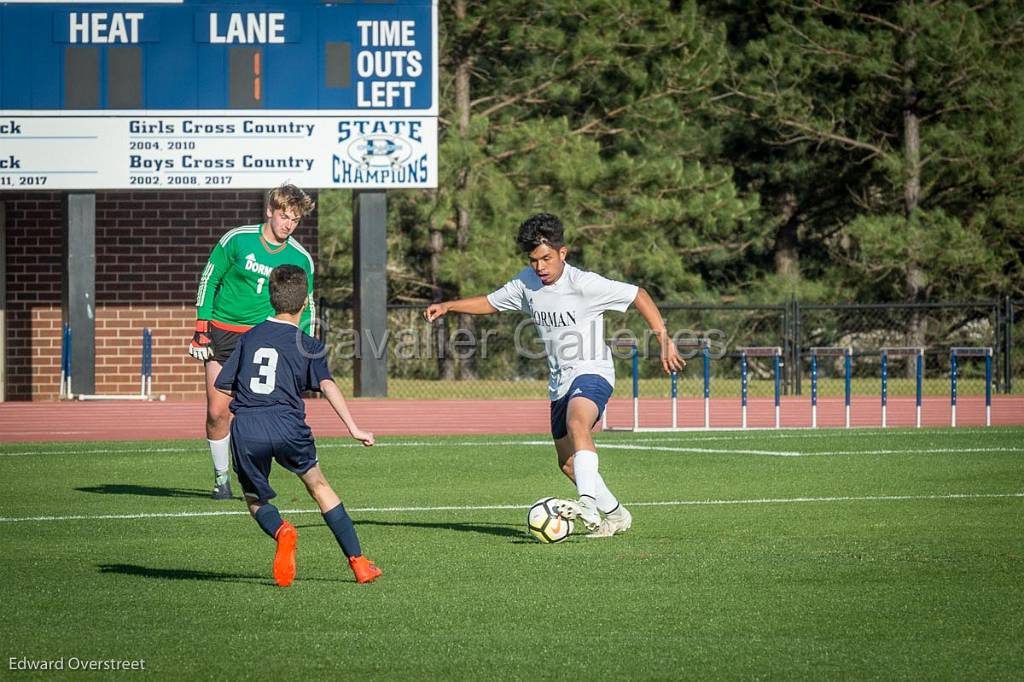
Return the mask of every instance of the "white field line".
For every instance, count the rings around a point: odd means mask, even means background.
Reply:
[[[792,451],[784,451],[741,449],[701,448],[645,445],[601,443],[598,449],[602,450],[613,449],[651,451],[687,453],[698,454],[743,454],[765,456],[798,457],[808,453]]]
[[[789,429],[780,431],[771,430],[727,432],[721,435],[695,435],[658,437],[628,437],[628,432],[620,432],[624,435],[609,442],[603,441],[598,443],[599,447],[618,446],[623,443],[679,443],[757,441],[784,439],[829,438],[841,433],[842,437],[873,437],[884,434],[887,438],[905,436],[937,436],[945,440],[952,436],[965,436],[974,437],[982,433],[994,433],[991,428],[964,427],[956,430],[949,429],[939,433],[930,433],[908,428],[880,429],[859,428],[855,430],[827,429],[814,431]],[[98,448],[83,450],[70,446],[64,449],[30,450],[3,452],[0,442],[0,457],[73,454],[166,453],[207,452],[201,441],[197,439],[194,445],[174,447],[156,447],[121,449]],[[399,441],[380,442],[374,447],[474,446],[551,445],[551,440],[502,440],[454,441],[432,440]],[[361,443],[317,443],[317,449],[362,448]]]
[[[829,451],[815,452],[727,449],[674,447],[670,446],[651,446],[628,444],[614,444],[602,443],[598,448],[603,450],[614,449],[671,452],[699,454],[744,454],[762,456],[787,457],[810,457],[852,455],[924,454],[999,452],[1024,453],[1024,447],[960,448],[939,448]]]
[[[0,457],[19,457],[39,455],[72,455],[97,454],[137,454],[165,453],[202,452],[206,449],[197,443],[194,447],[143,448],[133,448],[113,449],[109,448],[89,449],[79,449],[69,448],[61,450],[31,450],[7,452],[0,451]]]
[[[697,440],[671,439],[640,439],[629,442],[599,442],[597,448],[605,450],[613,449],[626,450],[672,452],[696,454],[731,454],[782,457],[808,457],[862,455],[977,453],[992,452],[1023,453],[1024,447],[958,448],[954,447],[899,449],[820,451],[774,450],[721,448],[680,447],[664,445],[641,445],[637,443],[664,442],[693,442]],[[0,452],[0,457],[16,457],[42,455],[121,454],[182,453],[189,452],[202,453],[206,450],[197,444],[197,446],[153,448],[134,448],[116,449],[104,448],[85,450],[31,450],[11,452]],[[483,441],[412,441],[380,443],[373,447],[387,448],[410,447],[472,447],[507,446],[552,447],[550,440],[519,440]],[[317,446],[319,450],[340,449],[364,449],[362,445],[355,443],[324,443]]]
[[[206,446],[197,441],[195,445],[185,445],[178,447],[120,447],[98,447],[92,450],[76,450],[71,447],[66,450],[28,450],[9,453],[0,452],[0,457],[30,457],[34,455],[119,455],[179,453],[207,453]],[[452,442],[441,440],[407,440],[399,442],[379,442],[374,447],[434,447],[450,446],[467,447],[473,445],[537,445],[542,444],[551,446],[551,440],[468,440],[464,442]],[[354,442],[317,442],[315,450],[335,450],[341,447],[357,447],[360,451],[367,446]]]
[[[829,429],[817,430],[801,429],[738,431],[726,431],[720,435],[698,435],[699,430],[688,436],[644,437],[628,437],[629,431],[620,432],[624,435],[609,442],[603,441],[598,443],[599,447],[619,446],[623,443],[666,443],[731,442],[753,440],[760,441],[782,439],[829,438],[841,433],[842,437],[872,437],[884,434],[887,438],[905,436],[939,436],[944,440],[952,436],[974,436],[984,433],[993,433],[992,428],[964,427],[955,430],[949,429],[933,434],[909,428],[880,429],[874,428],[859,428],[855,430]],[[207,452],[198,438],[194,445],[174,447],[127,448],[123,449],[97,448],[85,450],[76,449],[72,446],[62,449],[3,452],[0,442],[0,457],[16,457],[37,455],[147,453],[168,453]],[[436,440],[388,441],[379,443],[374,447],[403,447],[448,446],[465,447],[478,446],[551,445],[551,440],[511,440],[450,441]],[[318,443],[318,449],[364,448],[360,443]]]
[[[886,438],[907,436],[920,437],[937,436],[944,440],[956,436],[975,437],[979,434],[999,432],[990,428],[965,427],[956,429],[946,429],[939,433],[906,428],[881,429],[873,428],[861,428],[846,430],[836,428],[815,430],[805,429],[764,430],[724,432],[720,435],[701,435],[698,430],[687,436],[667,435],[663,437],[639,437],[627,431],[619,432],[612,442],[661,443],[731,442],[753,440],[759,441],[783,439],[831,438],[840,434],[843,438],[856,437],[876,437],[884,434]],[[378,447],[449,445],[498,445],[535,444],[536,441],[501,440],[497,441],[482,440],[463,443],[439,440],[389,441],[378,443]],[[69,443],[66,449],[32,450],[9,452],[0,452],[0,456],[21,456],[51,454],[105,454],[121,450],[99,449],[79,450]],[[150,453],[175,453],[207,450],[200,439],[196,439],[195,444],[190,446],[133,448],[131,452]],[[358,448],[365,447],[357,443],[323,443],[316,446],[321,449],[336,448]],[[601,440],[602,434],[595,434]],[[547,445],[551,441],[542,441]],[[4,444],[0,441],[0,450]]]
[[[983,433],[994,433],[992,428],[969,427],[939,430],[919,430],[909,427],[894,427],[890,429],[870,428],[843,429],[836,427],[820,429],[767,429],[727,432],[721,435],[698,435],[700,431],[688,432],[694,435],[681,436],[667,432],[661,437],[646,436],[629,438],[631,432],[627,431],[616,432],[623,435],[620,440],[628,439],[632,442],[679,442],[688,443],[699,442],[789,439],[830,438],[837,436],[844,438],[853,437],[877,437],[883,435],[887,438],[908,436],[921,438],[934,437],[945,439],[954,436],[965,436],[974,437]]]
[[[754,505],[855,502],[875,502],[972,500],[1006,498],[1024,498],[1024,492],[1011,493],[960,493],[925,495],[883,495],[777,498],[684,500],[629,502],[628,507],[674,507],[697,506]],[[137,520],[235,516],[248,516],[247,511],[211,511],[207,512],[163,512],[127,514],[45,516],[21,517],[0,517],[0,523],[47,522],[114,520]],[[415,513],[456,511],[461,512],[503,510],[520,510],[529,508],[530,504],[496,504],[492,505],[455,505],[408,507],[374,507],[350,508],[350,512],[358,514],[389,513]],[[283,509],[281,514],[320,514],[319,509]]]

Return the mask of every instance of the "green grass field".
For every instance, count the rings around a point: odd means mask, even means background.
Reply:
[[[168,679],[551,679],[1018,679],[1024,663],[1024,428],[942,430],[734,432],[600,435],[601,472],[634,513],[634,529],[611,539],[591,540],[575,535],[562,545],[542,546],[525,535],[525,507],[542,495],[570,496],[573,489],[554,467],[552,449],[544,437],[385,439],[372,450],[325,438],[321,443],[321,464],[355,518],[365,551],[385,574],[373,585],[356,585],[332,537],[297,481],[282,469],[274,472],[279,505],[299,530],[299,575],[293,587],[280,590],[269,575],[273,544],[244,513],[242,503],[206,500],[208,456],[199,442],[7,444],[0,447],[0,546],[3,556],[0,663],[8,673],[12,660],[144,659],[148,675]]]

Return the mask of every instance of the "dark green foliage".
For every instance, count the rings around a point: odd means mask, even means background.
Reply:
[[[441,92],[440,187],[435,191],[391,191],[390,298],[397,303],[426,301],[489,292],[525,264],[513,245],[516,226],[532,212],[549,211],[563,217],[574,263],[646,286],[660,300],[780,301],[786,296],[873,301],[972,299],[1024,293],[1024,5],[1018,0],[991,3],[827,0],[693,3],[578,0],[555,3],[441,1]],[[348,193],[321,193],[325,288],[331,300],[344,300],[350,291]]]
[[[1024,24],[1021,3],[904,2],[882,3],[818,0],[798,3],[765,2],[717,4],[714,15],[727,25],[734,67],[717,105],[728,127],[729,157],[745,170],[740,177],[742,187],[759,192],[779,228],[791,220],[801,277],[823,283],[833,296],[863,301],[936,300],[984,298],[1020,291],[1024,281],[1018,254],[1024,228],[1021,162],[1024,158],[1024,116],[1022,110]]]

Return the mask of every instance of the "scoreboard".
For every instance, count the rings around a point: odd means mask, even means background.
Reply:
[[[263,188],[287,181],[309,187],[393,188],[398,187],[437,187],[437,0],[356,0],[333,2],[294,0],[232,2],[228,0],[145,0],[113,4],[100,2],[65,3],[31,0],[0,3],[0,189]]]

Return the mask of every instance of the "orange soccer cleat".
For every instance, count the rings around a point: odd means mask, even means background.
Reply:
[[[293,581],[296,574],[296,565],[295,556],[297,540],[297,531],[289,522],[284,521],[275,536],[277,547],[273,564],[273,572],[276,583],[282,587],[288,587]]]
[[[371,561],[367,559],[364,555],[353,557],[349,557],[349,564],[356,578],[356,582],[362,584],[371,582],[382,575],[382,571]]]

